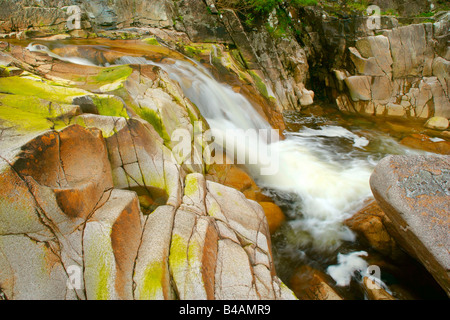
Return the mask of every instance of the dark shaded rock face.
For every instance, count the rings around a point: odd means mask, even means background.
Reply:
[[[370,183],[374,196],[382,209],[394,223],[397,240],[410,254],[418,259],[430,272],[450,296],[450,279],[449,275],[450,263],[450,256],[448,250],[450,243],[449,233],[450,225],[450,157],[433,155],[434,156],[389,156],[380,161],[370,179]]]

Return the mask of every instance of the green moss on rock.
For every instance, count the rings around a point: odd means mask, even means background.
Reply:
[[[32,96],[47,100],[65,104],[71,104],[74,97],[88,94],[88,92],[83,90],[49,83],[49,82],[39,78],[33,79],[26,77],[13,76],[15,77],[0,78],[0,93],[12,94],[26,96]]]
[[[265,84],[261,78],[257,75],[257,73],[252,70],[249,70],[249,74],[251,75],[255,82],[255,84],[258,90],[265,98],[269,99],[269,96],[267,88]]]
[[[188,175],[185,180],[185,189],[184,191],[185,195],[190,196],[194,195],[197,192],[198,188],[198,183],[197,179],[195,175]]]
[[[117,66],[105,68],[101,70],[98,74],[89,78],[90,81],[93,81],[99,83],[112,83],[118,81],[125,80],[130,76],[133,71],[133,69],[127,65],[120,65],[122,66]]]
[[[140,108],[142,109],[137,110],[139,116],[150,124],[152,125],[155,130],[164,141],[165,145],[166,144],[170,143],[171,140],[158,113],[155,111],[150,109],[144,108]]]
[[[169,262],[172,272],[177,272],[187,264],[187,242],[181,236],[177,234],[173,234],[170,249]]]
[[[147,38],[142,40],[142,41],[150,45],[156,46],[160,46],[160,44],[155,37],[151,37]]]
[[[8,95],[0,94],[0,118],[2,122],[6,122],[7,126],[13,127],[17,130],[26,132],[30,132],[47,130],[51,128],[58,129],[64,126],[63,122],[56,118],[62,114],[56,108],[52,108],[52,103],[32,96],[12,95]]]
[[[129,117],[127,111],[123,102],[118,98],[114,96],[110,95],[103,96],[102,94],[97,96],[93,96],[92,99],[100,115],[108,116],[123,117],[128,119]]]
[[[144,276],[142,281],[142,285],[139,292],[140,296],[139,298],[143,300],[154,300],[156,297],[158,292],[162,290],[162,283],[165,272],[162,265],[160,261],[155,261],[149,264],[145,270]]]

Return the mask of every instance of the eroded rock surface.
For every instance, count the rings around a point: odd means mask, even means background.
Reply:
[[[21,71],[2,78],[0,123],[3,137],[0,141],[0,284],[2,299],[297,299],[277,276],[272,258],[269,227],[262,207],[255,201],[249,200],[240,190],[206,179],[207,167],[198,151],[191,153],[201,161],[191,164],[182,161],[173,154],[172,132],[179,127],[193,133],[195,122],[202,119],[195,107],[184,97],[180,88],[162,70],[133,66],[123,66],[119,68],[87,67],[83,69],[91,78],[82,89],[72,87],[73,74],[67,71],[54,74],[58,61],[43,58],[48,67],[40,70],[48,79]],[[27,61],[11,58],[17,64],[32,69],[44,65],[36,62],[43,53],[27,53]],[[31,116],[36,118],[33,127],[26,127]],[[9,117],[9,109],[22,116],[15,118]]]
[[[370,184],[375,197],[380,206],[392,221],[396,232],[395,236],[398,243],[425,266],[445,291],[449,294],[449,282],[450,256],[448,250],[450,244],[449,231],[450,193],[449,185],[450,177],[450,163],[447,156],[389,156],[380,161],[370,179]]]
[[[440,34],[435,24],[449,24],[448,15],[441,18],[440,22],[408,25],[380,31],[378,35],[369,35],[356,39],[353,46],[348,46],[348,54],[354,68],[345,70],[340,69],[335,71],[338,90],[336,101],[341,111],[370,115],[405,118],[426,119],[433,117],[440,117],[446,119],[450,118],[450,106],[448,90],[448,73],[449,61],[436,50],[437,43],[442,42]]]

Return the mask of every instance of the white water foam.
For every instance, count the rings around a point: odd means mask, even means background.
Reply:
[[[369,143],[366,139],[338,126],[328,126],[317,130],[307,129],[297,134],[290,133],[285,140],[267,144],[265,152],[255,149],[256,143],[232,146],[249,154],[260,153],[264,158],[260,160],[260,166],[248,166],[254,178],[260,186],[281,192],[298,194],[302,202],[302,218],[291,223],[293,227],[300,226],[311,234],[312,244],[319,249],[332,249],[343,240],[353,240],[354,236],[348,228],[342,226],[342,221],[351,216],[355,207],[371,194],[368,181],[373,167],[367,161],[355,160],[344,162],[329,162],[329,157],[321,158],[313,152],[315,141],[310,139],[306,141],[303,137],[323,136],[328,137],[343,137],[352,140],[355,147],[362,148]],[[250,103],[240,94],[233,91],[230,86],[218,83],[201,65],[177,60],[174,64],[156,64],[168,73],[172,79],[177,80],[186,96],[195,103],[216,134],[231,129],[267,129],[271,126],[258,114]],[[261,164],[277,163],[277,170],[268,175],[261,173]],[[122,63],[142,62],[142,59],[122,59]]]
[[[368,263],[360,256],[368,256],[367,252],[363,251],[359,251],[357,252],[353,252],[345,255],[343,254],[338,254],[337,258],[338,260],[338,264],[327,267],[327,272],[335,281],[337,286],[348,286],[355,275],[357,273],[364,275],[368,267]]]
[[[338,264],[329,266],[327,269],[327,273],[331,276],[336,283],[337,286],[349,286],[352,280],[362,282],[365,276],[376,285],[382,288],[390,294],[392,293],[384,282],[380,278],[382,274],[372,274],[370,270],[374,267],[379,270],[379,267],[375,266],[369,266],[368,263],[360,256],[368,256],[367,251],[359,251],[346,254],[338,254],[337,259]]]
[[[338,126],[323,126],[319,129],[315,130],[317,129],[306,128],[299,132],[291,132],[290,135],[295,135],[305,137],[313,137],[317,136],[330,137],[340,137],[348,139],[353,141],[353,146],[357,148],[362,148],[368,145],[369,141],[365,137],[361,137],[342,127]]]

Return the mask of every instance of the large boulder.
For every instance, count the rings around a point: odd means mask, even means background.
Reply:
[[[397,242],[411,255],[420,261],[428,270],[445,291],[450,295],[450,258],[448,251],[450,244],[449,232],[450,194],[450,162],[448,156],[429,155],[431,156],[389,156],[381,160],[375,169],[370,179],[370,185],[376,200],[382,209],[394,224]]]

